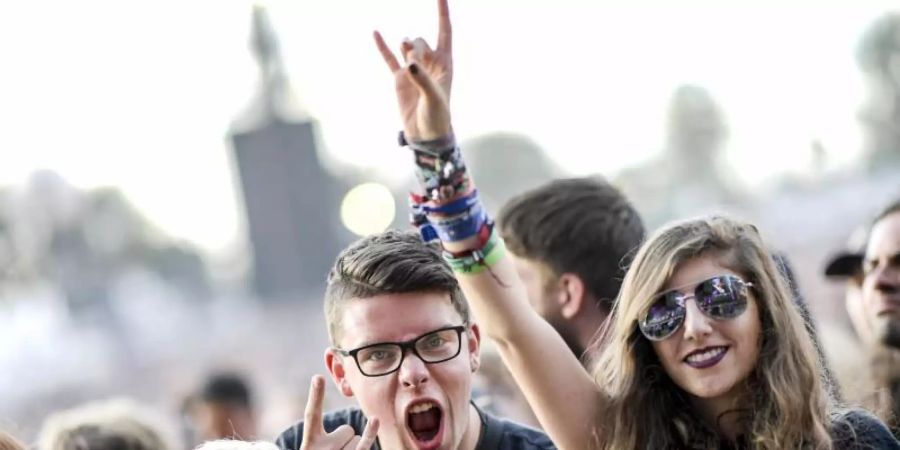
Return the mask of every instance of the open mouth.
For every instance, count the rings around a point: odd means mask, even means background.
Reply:
[[[709,347],[697,350],[689,354],[684,360],[685,363],[694,368],[702,369],[714,366],[723,359],[729,349],[727,346],[717,346],[713,347]]]
[[[438,404],[431,401],[424,401],[413,404],[408,408],[406,420],[408,428],[418,449],[421,450],[431,450],[435,449],[440,445],[443,431],[442,423],[443,414]]]

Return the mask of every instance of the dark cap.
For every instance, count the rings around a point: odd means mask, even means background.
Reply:
[[[856,253],[842,252],[832,257],[829,261],[825,269],[825,276],[830,277],[848,277],[858,273],[862,266],[863,256],[861,253]]]
[[[837,278],[848,277],[855,275],[861,270],[864,257],[865,247],[867,243],[867,231],[865,227],[857,229],[853,232],[848,240],[844,250],[835,254],[829,259],[824,272],[825,276]]]

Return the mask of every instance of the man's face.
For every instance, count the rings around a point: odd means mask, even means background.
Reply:
[[[553,290],[547,288],[547,280],[549,272],[542,264],[527,258],[520,257],[510,254],[517,272],[521,280],[525,287],[529,302],[534,310],[540,315],[546,319],[558,313],[558,302],[554,299]]]
[[[232,439],[251,440],[257,438],[255,422],[252,412],[245,407],[214,402],[200,402],[196,408],[197,431],[203,441],[222,439]]]
[[[584,354],[584,349],[578,341],[574,328],[562,313],[562,298],[565,294],[559,284],[551,281],[552,271],[542,263],[508,253],[511,257],[520,279],[524,285],[529,302],[534,310],[552,326],[563,338],[574,354],[578,356]]]
[[[900,212],[895,212],[878,221],[872,228],[863,265],[862,295],[864,308],[875,339],[885,345],[900,349]]]
[[[869,322],[866,316],[866,309],[864,308],[862,296],[862,276],[861,272],[850,277],[845,281],[845,306],[852,325],[860,341],[866,344],[871,344],[874,340]]]
[[[326,353],[326,362],[333,379],[345,396],[355,396],[367,418],[377,417],[381,423],[378,435],[382,447],[427,450],[441,449],[446,450],[456,449],[463,440],[477,434],[477,417],[470,417],[470,398],[473,375],[479,364],[479,332],[476,325],[472,325],[458,337],[461,348],[458,356],[443,362],[426,364],[410,350],[405,351],[399,369],[386,375],[371,377],[363,374],[352,356],[342,356],[329,349]],[[365,299],[352,299],[344,302],[336,346],[344,350],[351,350],[377,343],[409,341],[442,328],[463,325],[463,320],[450,302],[449,293],[407,293],[403,294],[387,294]],[[359,359],[384,359],[383,352],[365,356],[358,352]],[[426,340],[420,350],[439,343]]]

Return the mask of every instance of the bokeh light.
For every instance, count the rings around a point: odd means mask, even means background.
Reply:
[[[361,184],[349,190],[342,200],[340,212],[341,220],[345,227],[355,234],[365,236],[383,231],[392,223],[395,216],[395,202],[389,189],[382,184],[372,182]]]

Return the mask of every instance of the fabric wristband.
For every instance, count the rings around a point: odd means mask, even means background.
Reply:
[[[445,242],[455,242],[467,239],[477,234],[482,227],[488,220],[487,214],[480,202],[476,201],[473,207],[462,213],[452,216],[444,217],[432,215],[426,215],[429,222],[435,230],[439,238]]]

